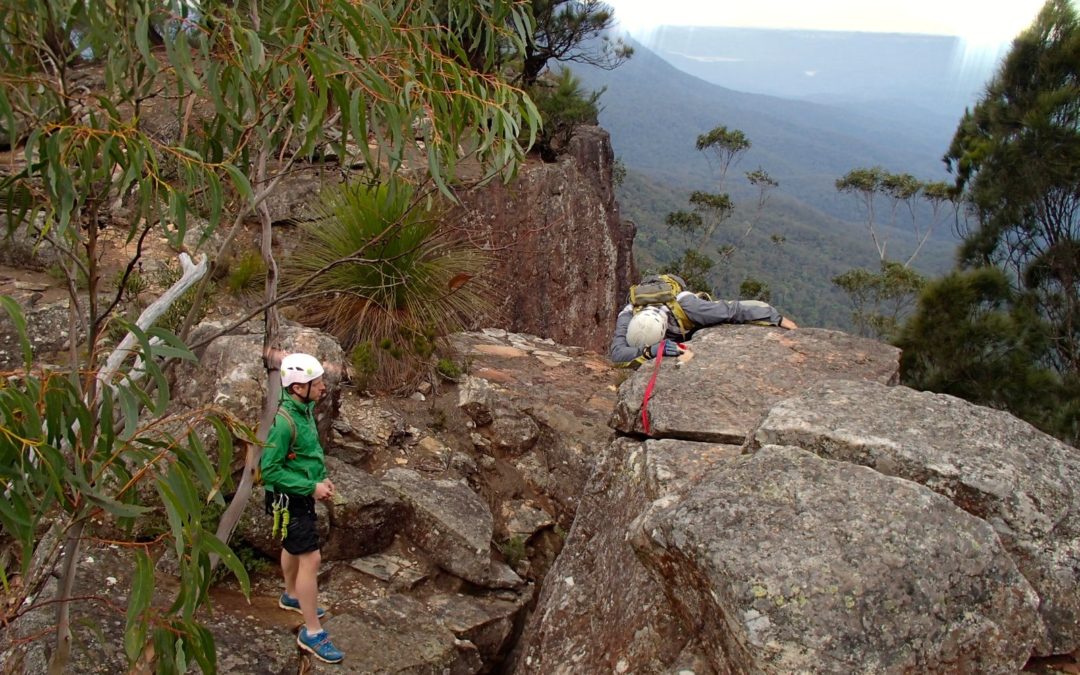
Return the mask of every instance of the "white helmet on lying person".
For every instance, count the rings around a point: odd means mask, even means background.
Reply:
[[[659,307],[650,307],[644,308],[633,316],[627,327],[626,341],[630,346],[640,349],[657,344],[664,338],[667,328],[667,318],[663,310]]]

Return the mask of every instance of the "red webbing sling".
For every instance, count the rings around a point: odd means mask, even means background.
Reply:
[[[650,435],[650,424],[647,411],[647,407],[653,391],[663,357],[666,340],[661,340],[656,348],[657,352],[654,361],[654,370],[646,388],[644,394],[641,410],[643,429],[646,435]]]

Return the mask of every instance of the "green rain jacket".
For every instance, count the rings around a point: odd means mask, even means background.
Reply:
[[[301,495],[313,495],[316,484],[327,477],[324,453],[318,438],[318,433],[312,410],[315,402],[299,403],[286,393],[282,399],[278,413],[269,432],[260,464],[263,482],[269,491]],[[282,419],[282,415],[288,415],[296,425],[296,440],[292,443],[293,432],[287,420]]]

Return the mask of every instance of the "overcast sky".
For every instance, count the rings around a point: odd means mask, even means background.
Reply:
[[[619,25],[639,39],[646,39],[650,29],[663,25],[724,26],[938,34],[960,36],[975,46],[984,48],[1008,43],[1034,20],[1045,0],[697,0],[604,0],[614,8]]]

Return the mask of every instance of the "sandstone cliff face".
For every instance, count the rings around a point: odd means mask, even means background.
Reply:
[[[461,223],[476,238],[484,238],[499,260],[495,272],[501,324],[511,331],[532,334],[605,353],[616,312],[636,276],[632,255],[633,226],[620,220],[612,182],[613,153],[607,132],[598,127],[579,128],[566,153],[555,163],[528,162],[509,186],[495,183],[462,195]]]

